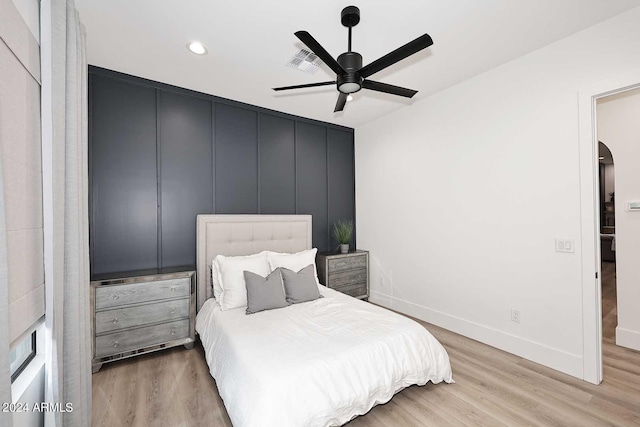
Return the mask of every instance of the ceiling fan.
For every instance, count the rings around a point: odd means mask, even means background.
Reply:
[[[355,6],[348,6],[341,11],[341,25],[348,27],[348,51],[340,55],[335,59],[306,31],[298,31],[294,34],[337,74],[336,81],[330,81],[274,88],[272,89],[276,91],[305,88],[336,84],[340,93],[335,107],[334,112],[343,111],[349,94],[357,92],[363,88],[380,92],[411,98],[415,95],[417,91],[389,84],[368,80],[368,77],[432,45],[434,40],[427,34],[423,35],[363,67],[361,54],[351,50],[352,40],[352,28],[360,22],[360,9]]]

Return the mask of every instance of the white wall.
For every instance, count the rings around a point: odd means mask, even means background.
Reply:
[[[640,89],[605,98],[598,102],[597,109],[598,138],[608,146],[613,155],[616,175],[616,270],[618,313],[618,326],[616,330],[616,344],[640,350],[640,312],[637,308],[640,304],[640,266],[638,262],[640,255],[640,213],[626,211],[626,202],[631,201],[640,201],[640,169],[638,165],[640,158]]]
[[[608,78],[640,70],[640,7],[504,65],[356,129],[356,190],[358,246],[371,251],[372,300],[579,377],[582,373],[582,294],[580,250],[580,200],[578,134],[578,90]],[[555,253],[554,238],[576,239],[576,254]],[[510,322],[510,309],[521,311],[521,323]]]
[[[610,193],[615,192],[615,168],[614,164],[605,164],[604,170],[605,202],[610,202]]]
[[[39,43],[40,39],[40,0],[12,0],[16,8],[27,25],[35,38]]]

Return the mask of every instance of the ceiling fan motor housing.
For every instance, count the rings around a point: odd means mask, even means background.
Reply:
[[[338,64],[348,73],[337,76],[337,84],[338,90],[344,93],[353,93],[360,90],[362,85],[362,79],[357,71],[362,68],[362,56],[356,52],[345,52],[337,58]]]

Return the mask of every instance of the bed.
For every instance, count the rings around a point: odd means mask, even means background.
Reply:
[[[209,266],[216,255],[247,255],[266,250],[293,253],[311,248],[311,215],[199,215],[197,221],[198,292],[196,328],[204,348],[206,360],[234,427],[334,426],[343,424],[369,411],[375,405],[389,401],[395,393],[413,384],[453,382],[448,355],[440,343],[421,325],[403,316],[321,286],[323,298],[278,309],[247,315],[242,307],[223,311],[212,296]]]

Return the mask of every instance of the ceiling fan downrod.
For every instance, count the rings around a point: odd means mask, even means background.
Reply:
[[[360,11],[358,7],[354,6],[347,6],[342,10],[341,15],[341,21],[342,25],[348,28],[348,52],[352,52],[352,28],[357,25],[360,21]]]

